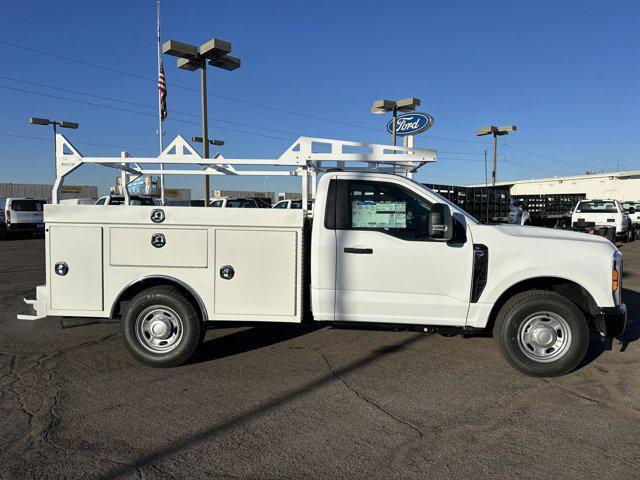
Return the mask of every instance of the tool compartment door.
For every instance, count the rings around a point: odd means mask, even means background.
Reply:
[[[215,255],[214,310],[218,318],[242,319],[237,316],[283,317],[280,320],[297,321],[299,309],[299,292],[297,279],[298,241],[298,231],[254,230],[235,230],[217,229],[215,233]]]
[[[79,311],[101,311],[103,307],[103,285],[102,262],[103,249],[102,228],[95,226],[50,226],[49,231],[50,273],[50,301],[52,310]],[[60,262],[65,262],[67,270],[65,275],[59,275],[56,271],[56,265]]]

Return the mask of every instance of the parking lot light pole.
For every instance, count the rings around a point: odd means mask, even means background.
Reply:
[[[222,146],[226,143],[225,142],[221,140],[212,139],[208,139],[208,144],[218,146]],[[204,138],[196,136],[192,136],[190,140],[196,143],[202,143]]]
[[[201,99],[202,121],[202,137],[203,158],[207,159],[209,155],[207,99],[206,70],[206,64],[229,71],[239,68],[241,63],[240,59],[230,56],[231,48],[231,43],[217,39],[213,39],[198,47],[171,40],[164,43],[161,52],[177,57],[177,66],[181,69],[190,71],[201,70]],[[205,190],[204,199],[206,208],[209,204],[210,194],[210,183],[209,175],[204,175]]]
[[[78,123],[65,121],[59,121],[41,118],[35,117],[29,117],[29,123],[33,125],[53,125],[54,153],[54,161],[55,161],[57,153],[56,143],[57,126],[64,128],[77,129],[79,125]]]
[[[492,134],[493,136],[493,159],[492,182],[492,186],[496,186],[497,168],[497,137],[507,135],[511,132],[515,132],[517,129],[517,125],[511,125],[509,126],[501,126],[503,127],[489,126],[485,127],[475,132],[476,136],[482,136]]]
[[[396,101],[384,99],[376,100],[373,104],[371,111],[374,114],[382,114],[390,112],[392,113],[392,145],[396,147],[397,140],[396,127],[397,111],[406,112],[410,112],[415,110],[421,103],[420,99],[411,97],[402,100]]]

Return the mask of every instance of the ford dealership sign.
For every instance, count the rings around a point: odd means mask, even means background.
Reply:
[[[398,115],[396,119],[396,134],[401,136],[418,134],[427,130],[433,125],[434,121],[433,116],[427,113],[419,113],[415,112],[406,114]],[[387,129],[389,133],[393,133],[393,119],[387,123]]]

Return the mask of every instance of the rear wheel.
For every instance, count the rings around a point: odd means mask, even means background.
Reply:
[[[141,292],[133,298],[123,317],[122,327],[124,343],[128,351],[138,360],[147,365],[155,367],[170,367],[182,364],[190,358],[202,341],[204,330],[198,311],[179,289],[169,286],[159,286],[150,288]]]
[[[494,331],[494,335],[503,354],[513,367],[528,375],[543,377],[559,376],[573,371],[585,357],[589,346],[590,330],[586,317],[578,307],[564,297],[553,292],[535,290],[517,294],[505,303],[498,314]]]

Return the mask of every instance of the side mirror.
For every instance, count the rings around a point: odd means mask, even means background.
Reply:
[[[450,210],[447,204],[437,203],[432,205],[429,217],[429,239],[437,241],[450,241],[453,237],[453,224]]]

